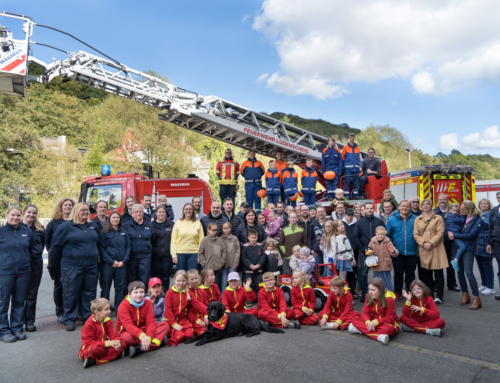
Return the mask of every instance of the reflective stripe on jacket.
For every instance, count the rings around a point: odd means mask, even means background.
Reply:
[[[265,174],[266,190],[267,195],[275,195],[280,194],[280,187],[281,189],[280,181],[281,183],[280,177],[280,173],[276,167],[274,170],[269,169]]]
[[[305,194],[315,194],[316,192],[317,174],[316,170],[307,167],[302,171],[301,176],[301,184],[302,186],[301,191]]]

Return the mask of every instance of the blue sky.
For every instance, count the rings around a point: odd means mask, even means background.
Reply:
[[[444,0],[438,5],[431,1],[424,0],[416,7],[413,2],[389,0],[374,2],[360,0],[355,7],[336,0],[272,0],[152,1],[144,2],[107,0],[73,1],[3,1],[3,10],[31,15],[36,22],[69,32],[136,70],[154,69],[170,78],[175,85],[206,95],[215,95],[258,111],[292,113],[308,118],[318,118],[362,129],[371,124],[394,126],[406,134],[414,146],[430,154],[457,148],[465,153],[487,153],[500,156],[500,134],[497,129],[499,109],[498,79],[500,71],[499,5],[489,0]],[[89,49],[68,37],[36,26],[32,40],[72,51]],[[45,61],[64,58],[64,54],[42,47],[34,46],[34,56]],[[475,23],[476,17],[482,17],[482,23]],[[0,23],[10,25],[1,18]]]

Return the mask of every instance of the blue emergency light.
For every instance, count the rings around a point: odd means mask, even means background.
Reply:
[[[111,174],[111,170],[110,165],[102,165],[101,168],[101,176],[109,176]]]

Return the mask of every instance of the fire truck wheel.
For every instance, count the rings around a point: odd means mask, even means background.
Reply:
[[[290,307],[292,303],[291,302],[291,288],[288,286],[281,286],[281,288],[284,294],[287,306],[289,306]]]
[[[324,307],[327,301],[327,297],[326,293],[320,290],[316,289],[314,290],[316,301],[316,305],[315,310],[316,312],[320,312]]]

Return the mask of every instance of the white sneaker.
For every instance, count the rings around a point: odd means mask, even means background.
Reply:
[[[326,330],[333,329],[333,324],[335,323],[331,322],[326,322],[328,323],[324,326],[320,328],[323,330]]]
[[[352,322],[350,325],[349,323],[348,330],[349,332],[355,334],[361,334],[361,332],[353,326]]]
[[[486,288],[480,292],[484,295],[491,295],[495,294],[495,290],[493,289]]]
[[[480,286],[478,290],[481,292],[482,292],[488,288],[484,286]]]
[[[377,337],[377,341],[378,341],[384,344],[385,345],[387,345],[389,342],[389,336],[387,335],[380,335]]]

